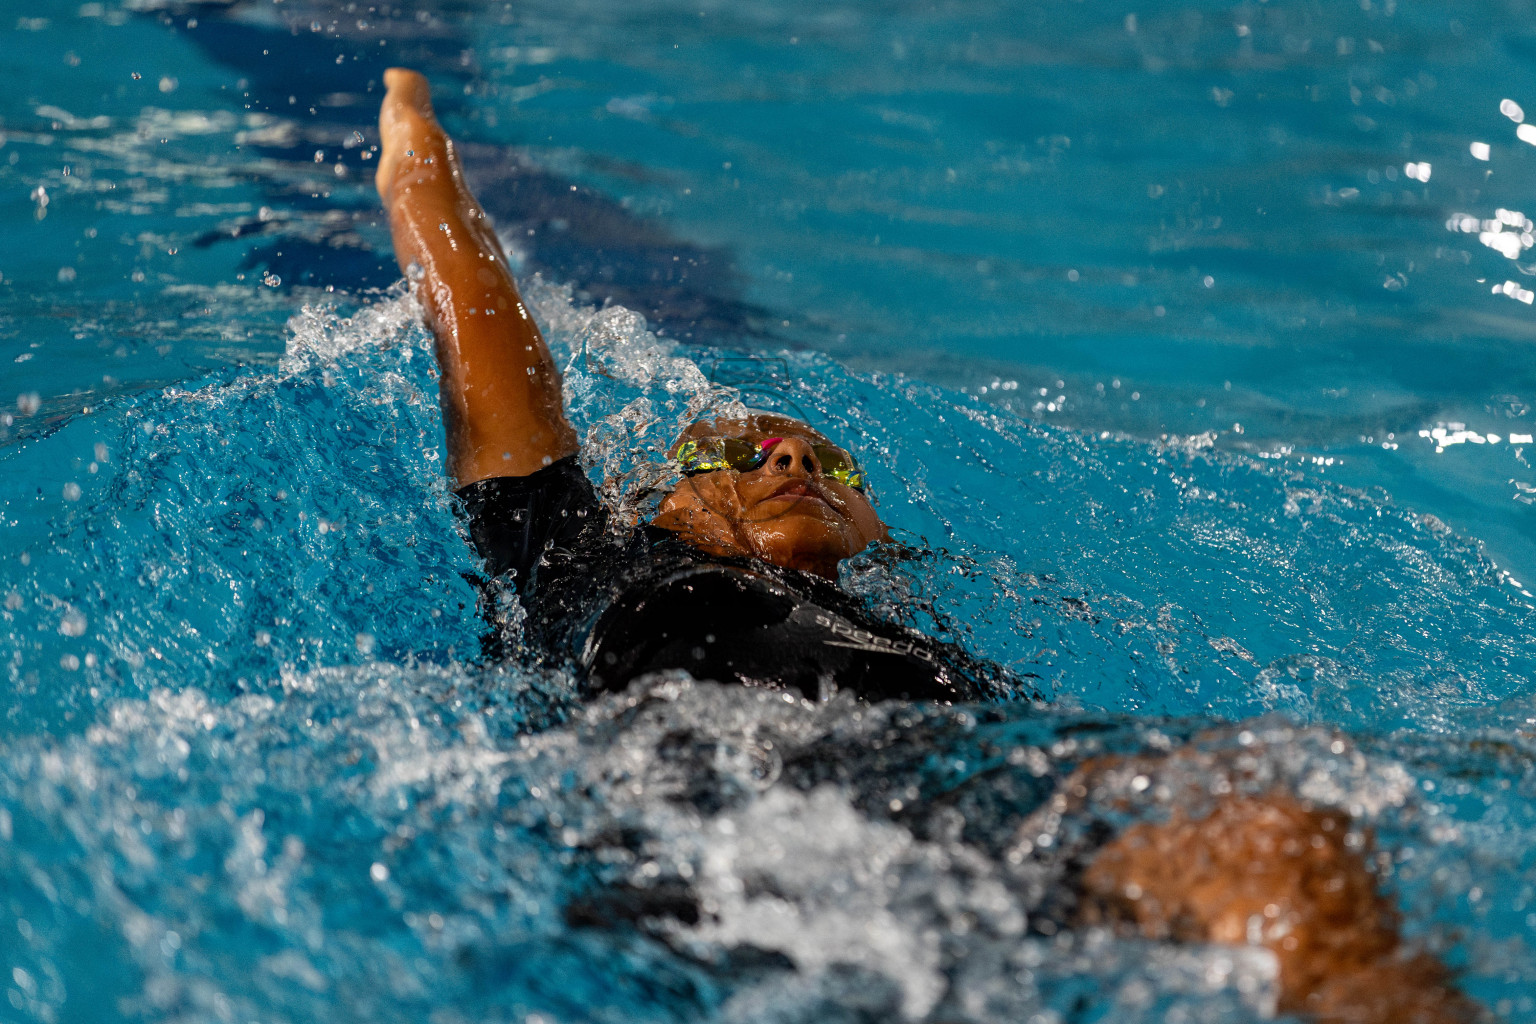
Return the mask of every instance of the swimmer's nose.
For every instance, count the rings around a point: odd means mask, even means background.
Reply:
[[[799,438],[790,437],[779,440],[770,451],[765,467],[771,475],[813,479],[821,475],[820,465],[809,442]]]

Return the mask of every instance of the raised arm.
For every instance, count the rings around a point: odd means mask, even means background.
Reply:
[[[389,218],[396,255],[403,272],[415,265],[421,270],[418,292],[434,335],[441,370],[440,397],[446,425],[449,474],[459,487],[490,477],[528,475],[577,450],[577,437],[564,415],[559,374],[540,331],[521,300],[503,252],[480,207],[465,184],[453,145],[434,118],[427,81],[417,72],[396,68],[385,72],[386,93],[380,115],[382,150],[375,181]]]

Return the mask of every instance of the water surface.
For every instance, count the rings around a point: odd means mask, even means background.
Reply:
[[[1155,817],[1224,781],[1346,807],[1377,834],[1379,871],[1414,937],[1464,971],[1464,987],[1507,1020],[1534,1020],[1531,613],[1529,287],[1523,102],[1536,109],[1529,10],[1522,4],[640,4],[428,5],[400,11],[285,1],[211,5],[37,3],[1,18],[0,175],[0,677],[9,694],[0,721],[0,1020],[1259,1020],[1273,1007],[1273,962],[1257,952],[1132,941],[1070,926],[1069,859],[1100,827]],[[662,473],[654,452],[701,408],[740,399],[799,411],[856,448],[902,547],[857,558],[843,579],[878,611],[1007,663],[1052,699],[979,708],[817,705],[675,677],[588,705],[569,674],[483,663],[465,530],[445,484],[431,344],[397,275],[369,183],[379,71],[393,61],[424,67],[557,355],[592,474],[619,499]],[[1187,748],[1143,795],[1109,792],[1064,819],[1038,813],[1058,782],[1089,756]]]

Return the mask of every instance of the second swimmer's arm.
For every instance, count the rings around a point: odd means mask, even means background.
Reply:
[[[464,182],[452,144],[434,118],[427,81],[418,73],[396,68],[385,73],[387,91],[380,113],[382,149],[376,182],[389,218],[397,259],[403,271],[416,264],[421,271],[418,293],[435,337],[441,372],[440,390],[447,437],[449,473],[458,487],[496,476],[526,476],[577,450],[577,438],[563,411],[560,376],[536,324],[522,302],[502,250],[481,209]]]

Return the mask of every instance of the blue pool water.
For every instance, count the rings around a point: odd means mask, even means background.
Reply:
[[[1533,617],[1536,379],[1528,208],[1536,154],[1518,133],[1536,99],[1536,25],[1525,3],[961,4],[524,2],[513,5],[6,1],[0,26],[0,674],[0,1021],[1039,1021],[1264,1019],[1274,1003],[1273,961],[1251,951],[1141,942],[1053,926],[1066,855],[1019,857],[1019,840],[1066,852],[1099,822],[1154,817],[1185,771],[1200,789],[1280,787],[1351,811],[1376,832],[1379,870],[1412,936],[1461,970],[1462,986],[1507,1021],[1536,1021],[1536,795]],[[1051,699],[978,709],[812,704],[676,677],[586,706],[569,676],[483,664],[465,532],[445,483],[431,344],[396,273],[370,185],[379,71],[397,61],[423,68],[557,355],[593,475],[620,501],[651,479],[654,453],[701,408],[738,398],[800,412],[857,447],[902,548],[861,556],[844,576],[877,610],[1007,663]],[[1192,750],[1146,793],[1109,793],[1074,818],[1038,814],[1057,780],[1096,753]],[[667,913],[685,892],[701,915]]]

